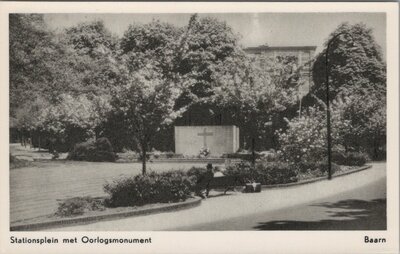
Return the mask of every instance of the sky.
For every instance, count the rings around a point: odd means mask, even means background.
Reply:
[[[241,35],[240,43],[243,47],[256,46],[267,44],[271,46],[317,46],[317,52],[320,51],[324,42],[330,33],[334,31],[341,23],[346,22],[353,24],[362,22],[372,29],[375,38],[377,42],[381,47],[385,58],[386,44],[386,18],[385,13],[217,13],[209,14],[203,13],[199,16],[209,16],[226,21],[228,25],[232,27],[235,32]],[[173,24],[179,27],[187,25],[191,14],[173,13],[167,14],[45,14],[45,20],[50,27],[56,29],[60,29],[72,26],[82,22],[96,20],[102,20],[107,28],[114,34],[121,37],[130,24],[137,23],[147,23],[155,19]]]

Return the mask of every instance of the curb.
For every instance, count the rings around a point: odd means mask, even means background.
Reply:
[[[74,218],[65,219],[36,223],[15,225],[10,227],[10,231],[31,231],[39,229],[59,227],[67,226],[73,224],[87,224],[92,223],[97,221],[114,219],[127,217],[153,214],[165,212],[173,210],[178,210],[185,209],[198,206],[201,204],[202,199],[198,197],[194,197],[193,200],[188,201],[180,203],[166,204],[160,207],[147,208],[130,211],[119,212],[115,213]],[[290,187],[308,184],[328,179],[325,177],[320,177],[311,179],[300,182],[288,183],[289,184],[262,185],[262,189],[268,189]],[[367,165],[356,169],[338,174],[333,177],[338,177],[347,175],[368,169],[372,167],[371,165]]]
[[[47,228],[61,227],[79,223],[80,225],[87,224],[99,221],[120,218],[135,216],[154,214],[174,210],[178,210],[185,209],[198,206],[201,204],[202,199],[198,197],[193,197],[194,200],[190,200],[185,202],[169,204],[166,204],[160,207],[156,207],[140,209],[131,211],[127,211],[114,213],[101,215],[97,215],[75,218],[63,219],[37,223],[15,225],[10,227],[10,231],[29,231]]]
[[[212,163],[223,163],[226,161],[223,159],[217,158],[214,158],[210,159],[152,159],[147,161],[149,164],[154,163],[205,163],[203,164]],[[141,163],[141,161],[133,160],[122,160],[118,161],[118,160],[114,163]]]
[[[299,182],[288,183],[286,184],[266,185],[262,185],[263,190],[264,189],[281,188],[286,187],[290,187],[295,186],[308,184],[324,180],[327,180],[327,177],[317,177],[319,178],[315,178]],[[345,172],[335,175],[333,175],[333,178],[339,177],[347,175],[361,171],[368,169],[372,167],[372,165],[367,165],[356,169]]]

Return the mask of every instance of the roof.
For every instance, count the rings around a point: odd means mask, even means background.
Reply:
[[[244,48],[245,51],[256,51],[261,50],[265,51],[280,50],[316,50],[317,46],[274,46],[260,45],[262,46]]]

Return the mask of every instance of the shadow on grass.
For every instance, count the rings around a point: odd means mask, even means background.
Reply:
[[[301,221],[291,220],[273,221],[258,223],[260,224],[253,229],[264,230],[387,230],[386,203],[386,199],[376,199],[368,201],[364,200],[348,199],[350,200],[345,200],[334,203],[324,203],[313,205],[314,206],[324,207],[328,209],[339,209],[339,211],[331,210],[326,211],[331,219],[316,221]]]

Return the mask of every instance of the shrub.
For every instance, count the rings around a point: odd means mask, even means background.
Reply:
[[[167,152],[165,154],[167,159],[168,158],[172,158],[176,155],[175,154],[174,152]]]
[[[113,207],[124,206],[139,206],[154,203],[163,203],[183,201],[190,197],[191,197],[191,191],[194,186],[194,179],[187,176],[185,172],[178,170],[180,171],[170,171],[162,173],[158,173],[152,172],[146,175],[138,175],[134,177],[123,178],[106,185],[104,187],[105,192],[110,195],[108,202],[108,205]]]
[[[311,176],[318,177],[323,176],[327,174],[328,168],[328,163],[319,161],[320,162],[302,162],[296,163],[296,164],[292,166],[303,173],[309,173],[313,175]],[[331,163],[331,173],[333,174],[339,170],[341,168],[335,163]]]
[[[146,159],[147,161],[150,160],[150,159],[153,155],[153,153],[151,152],[147,152],[146,155]],[[138,158],[138,161],[142,161],[143,159],[143,155],[140,151]]]
[[[55,214],[62,217],[80,215],[88,211],[100,210],[104,210],[105,209],[104,205],[104,201],[100,199],[95,199],[91,197],[87,196],[85,197],[78,197],[70,198],[65,200],[60,203],[59,204],[58,208]]]
[[[252,174],[253,170],[253,169],[250,162],[246,161],[241,161],[241,162],[228,166],[224,172],[224,175],[231,176],[248,176],[248,177]]]
[[[368,155],[364,153],[357,152],[353,152],[341,153],[337,152],[332,154],[332,160],[336,163],[340,165],[355,166],[360,166],[364,165],[367,161],[368,159]]]
[[[119,153],[118,155],[118,159],[120,159],[126,161],[138,161],[140,156],[137,152],[129,150],[124,151],[123,153]]]
[[[294,182],[298,180],[297,176],[297,172],[295,168],[289,166],[289,164],[280,162],[271,162],[261,161],[255,164],[257,165],[254,170],[249,162],[242,162],[232,166],[228,167],[224,172],[225,175],[230,175],[239,177],[242,181],[249,182],[253,181],[258,182],[264,185],[279,184]]]
[[[298,177],[297,170],[286,163],[278,162],[268,163],[270,162],[262,162],[256,164],[256,170],[262,184],[268,185],[289,183],[298,181]]]
[[[166,152],[156,151],[158,150],[154,150],[148,155],[148,159],[152,157],[151,156],[155,159],[168,159],[176,157],[178,158],[179,156],[179,154],[176,155],[175,153],[170,151]]]
[[[86,161],[96,161],[94,162],[103,161],[109,161],[114,162],[116,159],[116,155],[113,151],[112,145],[107,138],[99,138],[94,141],[91,140],[75,145],[74,149],[69,153],[67,159],[71,160]]]
[[[20,159],[13,155],[9,154],[10,169],[14,169],[28,166],[32,163],[31,162],[27,160]]]

